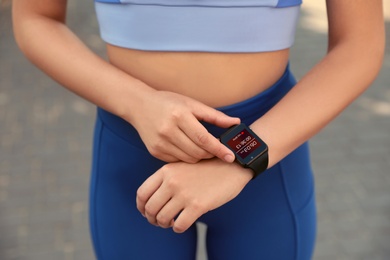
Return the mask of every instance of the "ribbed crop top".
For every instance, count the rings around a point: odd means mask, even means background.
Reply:
[[[280,50],[291,47],[294,41],[296,26],[299,15],[299,11],[302,0],[94,0],[102,39],[110,44],[122,47],[142,50],[161,51],[194,51],[217,52],[260,52]]]

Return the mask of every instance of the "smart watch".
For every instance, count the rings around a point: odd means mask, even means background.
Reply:
[[[225,133],[220,136],[220,141],[234,153],[237,162],[244,167],[252,169],[254,173],[253,179],[266,170],[268,166],[268,147],[265,142],[254,133],[249,127],[244,124],[240,124],[232,127],[228,129]]]

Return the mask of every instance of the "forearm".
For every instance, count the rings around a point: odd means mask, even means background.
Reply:
[[[129,111],[136,111],[137,103],[142,101],[142,97],[145,97],[147,93],[154,90],[145,84],[116,68],[92,52],[61,22],[42,16],[37,15],[14,21],[14,29],[16,39],[21,49],[28,58],[37,66],[59,83],[71,91],[97,105],[113,113],[122,117],[129,117]]]
[[[269,167],[275,164],[300,145],[317,133],[327,124],[333,119],[366,89],[372,82],[380,69],[383,53],[383,42],[373,43],[365,47],[363,52],[360,45],[346,41],[331,49],[324,59],[305,76],[297,84],[280,102],[265,115],[254,123],[251,128],[269,144]]]
[[[240,122],[239,118],[232,118],[220,112],[193,99],[169,91],[157,91],[143,82],[122,71],[91,52],[64,24],[66,0],[51,1],[47,0],[15,0],[13,6],[14,12],[14,28],[16,39],[21,49],[30,60],[55,80],[73,92],[108,111],[122,118],[135,127],[148,150],[154,157],[167,162],[180,161],[195,163],[199,160],[216,156],[221,159],[230,162],[235,159],[232,152],[207,131],[199,121],[201,120],[222,127],[228,127]]]

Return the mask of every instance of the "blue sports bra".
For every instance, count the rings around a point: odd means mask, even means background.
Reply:
[[[122,47],[142,50],[159,51],[194,51],[217,52],[260,52],[280,50],[291,47],[294,41],[297,21],[302,0],[94,0],[102,39],[110,44]]]

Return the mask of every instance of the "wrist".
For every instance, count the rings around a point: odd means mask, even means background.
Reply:
[[[120,91],[117,106],[117,110],[115,114],[122,118],[131,124],[135,124],[138,115],[142,115],[142,109],[148,101],[149,97],[152,93],[156,91],[156,90],[147,85],[143,82],[139,80],[132,79],[131,86],[127,85],[121,93]]]
[[[220,137],[220,141],[235,154],[235,160],[241,167],[251,169],[253,175],[253,179],[266,170],[268,166],[268,147],[266,143],[258,136],[247,126],[243,123],[232,126],[224,133]]]
[[[250,182],[253,178],[254,177],[254,173],[252,169],[242,167],[242,166],[235,162],[229,164],[232,168],[233,172],[236,173],[237,180],[241,182],[245,185]]]
[[[252,180],[254,175],[253,171],[250,169],[242,167],[242,166],[235,162],[231,163],[225,162],[221,160],[215,157],[211,159],[202,160],[207,161],[213,164],[213,167],[218,167],[226,173],[226,175],[233,179],[234,179],[235,182],[242,184],[242,186],[244,186]]]

